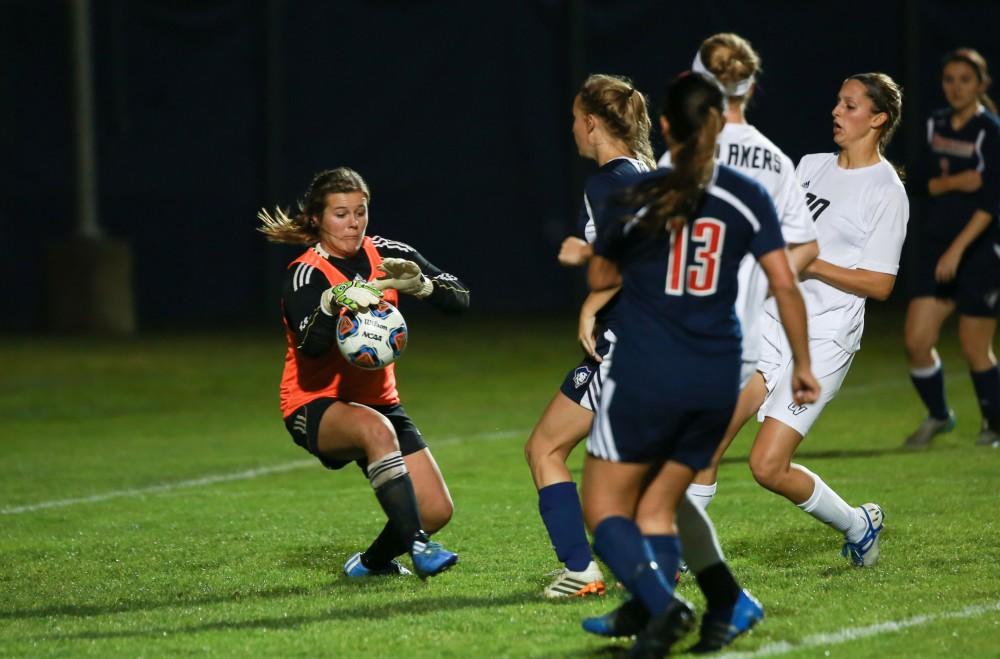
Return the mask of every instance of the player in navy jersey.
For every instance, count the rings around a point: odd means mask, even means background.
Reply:
[[[365,371],[348,364],[334,344],[341,310],[362,311],[384,299],[397,305],[400,292],[422,299],[444,311],[461,311],[469,306],[469,293],[458,279],[436,268],[408,245],[376,236],[366,237],[370,191],[365,181],[353,170],[343,167],[317,173],[293,218],[278,210],[273,217],[262,210],[260,230],[273,242],[308,245],[308,249],[290,264],[286,272],[281,304],[288,343],[280,392],[280,405],[285,424],[295,443],[317,457],[328,469],[339,469],[354,461],[363,469],[389,521],[369,548],[350,557],[343,569],[348,578],[410,574],[395,558],[408,551],[419,577],[433,576],[457,563],[458,556],[428,538],[449,521],[454,505],[437,465],[421,434],[401,406],[392,365],[377,371]]]
[[[928,411],[927,419],[904,442],[910,448],[926,447],[935,435],[952,430],[956,419],[945,398],[943,367],[935,346],[945,319],[957,310],[959,317],[959,339],[982,413],[982,425],[976,444],[1000,446],[1000,373],[992,350],[1000,293],[998,280],[997,218],[1000,207],[1000,126],[992,100],[985,94],[990,83],[986,62],[977,51],[961,48],[945,56],[941,82],[949,107],[934,113],[927,121],[927,142],[919,173],[912,182],[911,189],[928,197],[922,230],[913,235],[915,254],[910,303],[905,324],[905,342],[912,381]]]
[[[733,33],[719,33],[706,38],[694,57],[693,69],[716,79],[727,95],[726,123],[717,141],[716,158],[758,182],[768,191],[775,203],[784,238],[789,247],[789,257],[795,271],[800,273],[819,253],[813,219],[806,205],[806,194],[797,178],[792,160],[757,129],[746,121],[746,107],[752,98],[761,64],[759,55],[745,38]],[[761,328],[764,322],[763,303],[767,296],[767,285],[763,272],[752,255],[747,254],[740,267],[736,312],[743,334],[741,384],[745,385],[756,371],[761,352]],[[718,470],[724,453],[747,418],[756,410],[747,390],[738,401],[733,420],[709,467],[696,475],[687,493],[698,506],[707,507],[716,493]],[[688,526],[682,524],[681,533],[686,555],[697,539],[688,537]],[[704,563],[696,557],[689,567],[697,574]],[[660,166],[670,166],[670,154],[668,150],[659,161]]]
[[[587,448],[583,493],[585,516],[594,536],[594,549],[634,598],[607,616],[584,620],[584,628],[597,634],[617,626],[617,618],[641,608],[648,618],[632,652],[637,656],[661,656],[695,623],[692,608],[673,594],[673,577],[680,558],[674,515],[696,471],[706,467],[730,420],[740,390],[741,336],[734,309],[739,265],[745,253],[754,253],[765,271],[793,346],[796,359],[789,394],[802,403],[814,401],[820,389],[810,370],[804,305],[786,254],[773,202],[761,185],[714,160],[716,139],[724,123],[724,93],[714,80],[692,72],[679,77],[668,86],[660,125],[672,153],[673,168],[638,175],[626,182],[620,200],[606,206],[587,278],[595,292],[622,285],[614,360],[607,375]],[[696,651],[717,650],[762,618],[763,610],[722,565],[718,576],[730,586],[707,590],[708,606]]]
[[[567,457],[589,431],[604,375],[610,365],[617,315],[614,309],[616,290],[590,293],[582,305],[579,318],[578,337],[585,352],[583,360],[567,374],[560,390],[549,403],[525,444],[525,452],[539,496],[539,510],[557,557],[564,565],[542,594],[549,599],[604,593],[603,574],[591,555],[576,487],[566,465]],[[584,265],[592,252],[591,244],[597,232],[595,221],[610,194],[626,177],[650,170],[653,164],[649,138],[650,124],[645,97],[628,80],[615,76],[598,74],[587,77],[573,102],[573,136],[580,155],[597,163],[600,169],[586,179],[578,229],[585,240],[572,235],[564,241],[559,254],[559,261],[567,266]]]

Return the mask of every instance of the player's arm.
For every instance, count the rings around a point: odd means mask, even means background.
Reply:
[[[616,262],[595,253],[589,261],[588,274],[588,284],[591,290],[595,292],[608,290],[620,287],[622,282],[620,270]]]
[[[808,347],[807,315],[803,298],[797,284],[796,277],[784,249],[775,249],[757,258],[768,279],[769,286],[774,296],[782,325],[788,338],[794,362],[793,397],[799,405],[817,401],[820,391],[820,386],[811,371],[811,360]]]
[[[841,290],[863,297],[868,297],[881,301],[886,300],[892,292],[896,277],[895,275],[862,269],[845,268],[817,258],[803,271],[803,278],[814,278]]]
[[[993,214],[983,210],[976,210],[970,220],[939,259],[935,269],[935,277],[937,281],[948,282],[955,278],[959,264],[967,248],[984,232],[988,229],[993,221]]]
[[[802,278],[815,278],[841,290],[860,296],[885,301],[893,290],[909,217],[909,203],[904,190],[901,186],[888,186],[878,191],[874,198],[879,199],[871,211],[870,224],[872,228],[862,249],[859,260],[854,268],[845,268],[818,258],[806,268]]]
[[[982,179],[981,175],[978,171],[970,169],[954,174],[943,174],[929,179],[927,186],[928,193],[932,196],[939,196],[951,192],[959,192],[972,193],[978,191],[982,185]]]
[[[817,240],[807,242],[788,245],[788,258],[792,268],[795,273],[801,273],[817,258],[820,252]]]
[[[401,292],[413,295],[428,302],[439,310],[447,312],[460,312],[468,309],[470,302],[470,293],[468,287],[454,275],[445,272],[430,262],[415,249],[407,244],[378,237],[373,237],[373,243],[384,260],[382,269],[387,275],[372,282],[378,289],[395,288]]]
[[[338,316],[324,312],[321,303],[322,296],[329,287],[323,275],[301,263],[291,269],[286,277],[282,305],[288,327],[294,332],[296,349],[305,355],[311,357],[317,357],[326,353],[334,343]],[[304,285],[300,282],[305,276],[306,280]]]
[[[331,287],[324,275],[308,264],[301,263],[290,269],[286,275],[282,299],[282,306],[286,321],[295,335],[295,347],[306,356],[317,357],[327,352],[334,342],[341,306],[357,312],[379,302],[382,293],[362,282],[354,281],[345,282]]]
[[[580,310],[578,326],[578,339],[587,354],[599,362],[603,361],[596,351],[596,344],[594,334],[597,313],[610,302],[620,290],[620,286],[604,290],[591,292],[584,301]]]

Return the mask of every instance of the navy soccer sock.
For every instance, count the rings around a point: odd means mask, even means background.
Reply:
[[[672,577],[668,580],[657,564],[651,548],[642,535],[638,527],[633,521],[621,516],[611,516],[602,521],[594,531],[594,550],[631,594],[638,598],[654,617],[664,611],[673,597]]]
[[[1000,371],[997,366],[993,367],[984,371],[969,371],[971,376],[983,418],[989,428],[995,431],[1000,431]]]
[[[660,569],[664,574],[672,577],[676,574],[679,567],[681,552],[681,546],[677,536],[671,535],[646,535],[645,539],[649,545]]]
[[[571,482],[560,482],[539,489],[539,511],[559,560],[564,563],[567,569],[578,572],[586,569],[591,562],[592,557],[585,530],[582,510],[575,483]]]
[[[910,377],[920,397],[932,417],[939,420],[944,420],[948,418],[949,412],[945,396],[943,368],[939,362],[933,367],[922,369],[916,369],[912,371]]]

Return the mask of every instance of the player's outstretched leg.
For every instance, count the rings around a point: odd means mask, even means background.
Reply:
[[[525,453],[538,493],[539,512],[557,557],[565,566],[554,574],[554,579],[543,591],[544,598],[555,599],[605,594],[604,578],[600,568],[593,559],[585,528],[581,505],[576,486],[566,465],[566,461],[570,453],[588,433],[593,416],[590,410],[559,391],[550,402],[525,445]]]

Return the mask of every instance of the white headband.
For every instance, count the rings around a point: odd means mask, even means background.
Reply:
[[[723,83],[703,64],[699,49],[696,53],[692,66],[692,71],[707,76],[719,84],[728,97],[740,97],[745,96],[749,93],[754,82],[754,76],[752,75],[743,80],[728,84]]]

